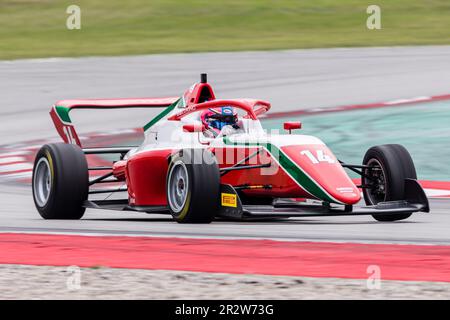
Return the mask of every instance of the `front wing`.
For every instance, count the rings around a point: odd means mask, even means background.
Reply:
[[[405,179],[405,200],[383,202],[373,206],[348,206],[328,204],[327,203],[311,204],[287,200],[279,200],[274,202],[273,205],[243,205],[237,193],[231,185],[222,185],[221,194],[221,209],[219,217],[238,220],[274,218],[303,217],[328,216],[348,216],[371,215],[405,214],[417,212],[430,212],[428,200],[420,184],[415,179]]]
[[[373,206],[347,206],[324,203],[310,204],[312,203],[303,203],[287,199],[279,199],[274,201],[273,205],[243,205],[239,196],[235,189],[231,185],[221,184],[221,208],[217,217],[234,220],[247,220],[298,217],[348,216],[373,215],[405,214],[417,212],[430,212],[428,200],[420,184],[415,179],[405,179],[405,200],[383,202]],[[169,213],[168,207],[162,206],[153,206],[143,207],[129,206],[127,198],[122,200],[91,200],[84,203],[85,208],[125,211],[133,211],[151,213],[160,213],[165,214]]]

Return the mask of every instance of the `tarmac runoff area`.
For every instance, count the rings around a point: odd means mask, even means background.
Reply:
[[[35,139],[54,139],[55,132],[48,115],[49,107],[57,100],[69,98],[164,96],[178,95],[197,79],[200,72],[207,72],[218,97],[253,97],[272,101],[274,112],[285,112],[387,101],[391,102],[447,94],[450,81],[450,46],[426,47],[340,49],[261,52],[162,55],[129,57],[69,59],[47,59],[0,62],[0,78],[2,89],[0,144],[9,145]],[[0,270],[0,294],[7,298],[128,298],[185,298],[187,291],[190,297],[229,298],[290,298],[300,299],[305,298],[450,298],[448,282],[423,282],[382,280],[382,289],[367,289],[367,279],[356,280],[348,279],[291,277],[287,276],[213,274],[199,272],[119,269],[101,267],[81,268],[84,281],[80,290],[70,291],[66,286],[67,274],[66,267],[3,265]],[[226,239],[273,239],[289,241],[303,241],[349,243],[388,243],[393,247],[403,244],[446,246],[450,244],[448,200],[433,200],[431,214],[419,214],[404,222],[392,223],[376,223],[371,217],[325,218],[258,223],[217,222],[207,226],[184,226],[173,223],[170,219],[143,215],[88,211],[85,219],[78,221],[44,221],[38,218],[33,206],[29,188],[9,185],[0,185],[0,232],[15,232],[147,236]],[[137,127],[153,114],[131,114],[125,120],[121,113],[98,114],[82,113],[74,117],[75,123],[82,122],[81,132]],[[168,291],[165,282],[174,286]],[[199,289],[193,292],[192,287],[198,285]]]

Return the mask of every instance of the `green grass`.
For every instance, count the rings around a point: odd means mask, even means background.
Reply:
[[[68,1],[60,0],[0,0],[0,59],[64,56],[117,55],[181,52],[285,49],[296,48],[372,46],[450,44],[450,0],[387,0],[367,1],[345,0],[131,0],[111,0],[107,1],[93,0]],[[374,2],[382,8],[382,30],[367,30],[366,25],[366,7]],[[66,7],[71,4],[80,5],[82,12],[82,30],[66,30]]]

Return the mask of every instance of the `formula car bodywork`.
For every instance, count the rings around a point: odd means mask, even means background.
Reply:
[[[351,215],[369,214],[381,221],[401,220],[418,211],[429,211],[428,202],[423,190],[417,182],[414,166],[408,152],[400,145],[385,145],[370,149],[361,165],[350,165],[338,160],[328,147],[318,138],[307,135],[291,134],[292,130],[301,128],[299,123],[284,123],[289,134],[275,134],[264,131],[258,117],[271,109],[269,102],[252,99],[217,100],[212,88],[206,81],[206,75],[202,75],[202,81],[193,85],[180,97],[149,99],[89,100],[66,100],[57,102],[50,113],[57,130],[65,143],[64,151],[57,145],[44,146],[36,159],[33,177],[33,192],[37,209],[44,218],[80,218],[86,208],[129,210],[152,213],[170,213],[179,222],[209,222],[217,217],[240,219],[304,216]],[[138,108],[163,108],[162,112],[144,126],[145,141],[138,148],[98,148],[82,149],[81,142],[68,113],[74,109]],[[200,112],[223,106],[233,106],[240,114],[239,129],[234,132],[210,137],[204,135],[205,127],[200,120]],[[116,154],[118,158],[109,167],[88,168],[84,157],[91,154]],[[127,198],[110,200],[92,199],[93,195],[127,191]],[[78,186],[76,199],[59,203],[58,198],[64,198],[73,183]],[[126,183],[126,188],[93,189],[97,184],[114,183]],[[361,175],[361,185],[357,186],[343,168],[349,169]],[[107,170],[105,174],[90,181],[87,171]],[[361,198],[361,187],[367,207],[356,207]],[[64,206],[69,205],[71,214],[63,215]],[[79,177],[67,177],[71,168]],[[70,159],[63,159],[68,154],[72,155]]]

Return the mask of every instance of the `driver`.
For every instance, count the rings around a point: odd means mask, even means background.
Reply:
[[[207,136],[216,137],[221,131],[223,135],[230,134],[234,132],[239,129],[238,122],[238,116],[236,111],[233,107],[229,106],[225,106],[223,107],[205,110],[201,115],[201,120],[204,125],[206,129],[205,134]]]

